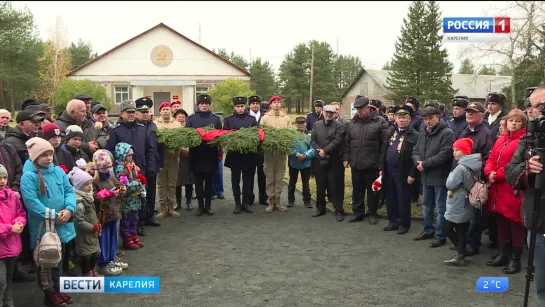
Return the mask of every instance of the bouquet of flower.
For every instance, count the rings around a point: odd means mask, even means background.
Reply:
[[[113,197],[117,196],[115,192],[104,188],[96,193],[96,195],[101,202],[100,203],[100,207],[97,213],[99,219],[101,223],[101,225],[103,225],[105,220],[105,214],[106,214],[104,209],[103,206],[104,201],[112,197]]]
[[[59,164],[61,165],[57,165],[67,174],[69,173],[69,171],[66,165],[63,164]]]
[[[146,188],[147,180],[145,176],[141,174],[138,174],[136,177],[139,182],[140,182],[141,188],[141,193],[142,197],[146,198]]]
[[[382,185],[382,176],[380,176],[373,182],[372,187],[372,191],[376,192],[380,190]]]

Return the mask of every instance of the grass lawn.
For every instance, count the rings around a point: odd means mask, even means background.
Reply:
[[[350,205],[352,198],[352,181],[350,167],[345,170],[345,182],[344,201],[343,206],[346,213],[352,213],[352,209]],[[415,203],[412,203],[411,210],[411,216],[415,216],[422,217],[422,208]],[[314,198],[316,195],[316,184],[315,179],[311,179],[309,183],[311,194]],[[296,185],[297,189],[302,190],[302,185],[301,180],[299,175],[299,179]],[[380,209],[378,211],[379,214],[386,215],[386,206],[382,206],[384,207]],[[289,172],[287,167],[284,177],[287,180],[289,180]],[[329,207],[332,204],[328,204]]]

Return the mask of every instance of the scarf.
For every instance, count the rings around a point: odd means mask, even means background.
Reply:
[[[98,171],[99,175],[100,180],[105,181],[109,180],[110,176],[110,171],[109,171],[105,173],[99,172]]]
[[[75,193],[85,199],[87,202],[92,203],[94,202],[93,192],[87,193],[89,192],[84,192],[79,190],[75,190]]]

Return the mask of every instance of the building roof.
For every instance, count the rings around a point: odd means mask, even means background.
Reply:
[[[485,75],[464,74],[453,74],[451,77],[453,90],[456,90],[455,95],[465,95],[471,98],[486,98],[489,92],[497,91],[501,91],[506,87],[510,85],[512,78],[511,76]],[[343,95],[344,98],[352,88],[352,87],[356,85],[363,75],[364,73],[368,73],[369,75],[376,83],[387,91],[387,79],[389,74],[389,70],[370,70],[362,69],[351,85],[347,88]]]
[[[95,58],[79,66],[73,70],[69,72],[66,76],[72,76],[73,74],[87,66],[88,66],[104,57],[122,47],[149,33],[158,28],[162,27],[170,31],[205,51],[213,55],[217,58],[230,65],[243,73],[251,78],[251,74],[246,70],[225,59],[214,52],[201,45],[169,27],[163,23],[159,23],[159,24],[136,36],[109,50]]]

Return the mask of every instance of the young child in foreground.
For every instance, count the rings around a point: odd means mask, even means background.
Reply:
[[[126,191],[125,187],[120,185],[119,181],[115,177],[113,171],[113,162],[108,152],[104,150],[97,150],[93,155],[92,162],[92,166],[94,170],[94,177],[93,182],[95,205],[97,209],[99,219],[102,225],[102,234],[99,239],[101,254],[98,259],[99,272],[104,275],[113,276],[119,275],[129,266],[125,263],[120,261],[117,256],[118,248],[118,221],[121,220],[121,204],[119,196],[123,197]]]
[[[120,180],[121,184],[126,185],[126,193],[122,198],[122,215],[120,227],[124,248],[131,250],[138,249],[144,247],[144,243],[140,241],[137,233],[137,229],[139,220],[139,211],[141,207],[141,194],[144,190],[138,178],[139,172],[139,168],[133,161],[133,151],[132,146],[126,143],[118,143],[115,148],[116,164],[114,170],[115,177]]]
[[[93,178],[86,172],[75,166],[69,173],[68,176],[74,188],[76,195],[76,211],[74,221],[76,232],[76,254],[80,259],[81,272],[83,276],[99,276],[96,270],[96,263],[100,253],[100,249],[98,239],[101,234],[101,225],[98,220],[94,205],[93,188],[92,184]]]
[[[453,156],[458,161],[458,165],[452,170],[447,179],[446,184],[448,191],[448,195],[446,203],[445,221],[444,228],[446,235],[456,247],[457,253],[453,258],[444,261],[445,264],[455,266],[465,266],[465,256],[467,240],[467,233],[473,212],[473,207],[469,204],[468,193],[476,182],[475,177],[480,175],[482,167],[481,153],[472,154],[473,141],[468,138],[462,138],[453,143]]]
[[[40,223],[45,221],[46,208],[54,209],[56,218],[55,229],[62,245],[63,253],[66,249],[66,244],[76,237],[74,225],[71,221],[72,216],[76,210],[76,204],[74,190],[65,173],[61,168],[53,164],[53,157],[54,147],[47,141],[37,136],[28,140],[26,144],[30,157],[24,164],[21,182],[21,190],[24,204],[28,213],[28,223],[31,236],[31,249],[36,249],[37,240],[42,237],[46,230],[44,226],[41,233],[38,233]],[[45,296],[44,302],[45,306],[62,306],[73,302],[72,298],[64,293],[60,293],[60,277],[62,274],[62,259],[55,268],[45,269],[41,267],[37,268],[38,283]]]
[[[6,168],[0,164],[0,298],[5,306],[14,307],[12,295],[12,281],[16,263],[17,256],[22,252],[22,246],[21,233],[26,223],[26,213],[23,208],[21,201],[7,185],[8,179],[8,173]]]

